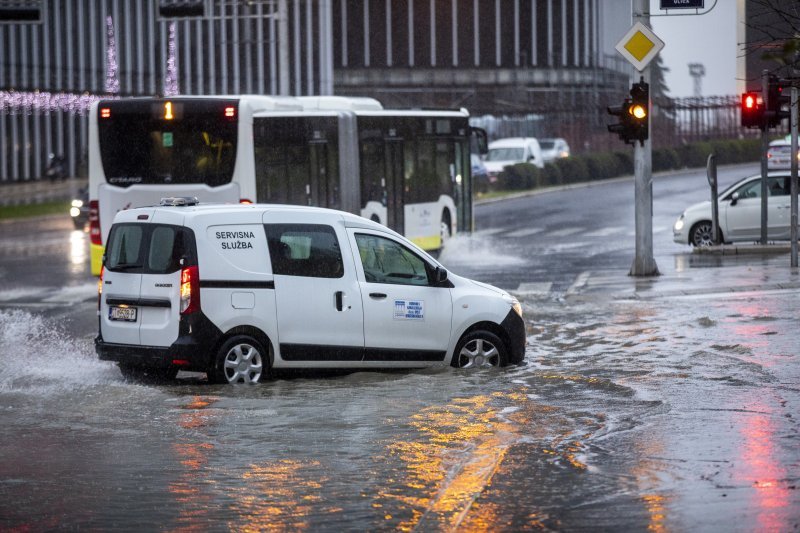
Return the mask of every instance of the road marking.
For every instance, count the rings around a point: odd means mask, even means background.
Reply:
[[[566,292],[566,295],[570,295],[574,294],[584,287],[585,287],[590,276],[590,271],[584,271],[576,277],[575,281],[571,285]]]
[[[512,291],[515,294],[523,296],[544,296],[549,295],[552,287],[552,282],[534,282],[530,283],[520,283],[517,289]]]
[[[506,235],[507,237],[516,238],[526,237],[543,232],[545,228],[539,228],[533,227],[535,228],[530,228],[522,229],[510,232]]]
[[[584,234],[584,237],[606,237],[611,235],[620,234],[626,231],[627,227],[623,226],[616,226],[614,227],[608,227],[595,230]]]
[[[77,303],[96,297],[97,293],[97,283],[88,283],[82,285],[63,287],[50,297],[44,299],[43,302],[48,303],[57,303],[72,304]]]
[[[547,233],[548,236],[555,237],[563,237],[575,234],[583,230],[583,228],[565,228],[563,229],[557,230]]]

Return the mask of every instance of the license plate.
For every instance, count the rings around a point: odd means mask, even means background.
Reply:
[[[137,308],[110,306],[109,309],[109,320],[116,321],[120,321],[135,322],[137,319]]]

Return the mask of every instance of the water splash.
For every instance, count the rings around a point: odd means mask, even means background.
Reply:
[[[89,339],[75,339],[66,334],[62,326],[43,317],[20,310],[0,310],[0,392],[40,392],[45,389],[82,387],[121,380],[118,371],[112,363],[99,362]]]

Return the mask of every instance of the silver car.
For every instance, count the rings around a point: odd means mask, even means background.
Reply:
[[[723,243],[741,242],[753,242],[759,240],[761,235],[761,176],[757,175],[745,178],[733,184],[718,196],[719,222]],[[768,240],[790,240],[790,175],[785,172],[773,172],[768,175]],[[695,246],[710,246],[713,242],[711,201],[703,201],[690,206],[682,213],[673,226],[674,241],[681,244],[689,244]]]

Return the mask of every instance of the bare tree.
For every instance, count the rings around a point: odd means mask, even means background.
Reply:
[[[740,43],[743,53],[749,56],[747,61],[762,60],[764,67],[776,74],[791,75],[800,68],[800,0],[747,0],[745,5],[746,9],[746,16],[745,23],[747,30],[745,43]]]

